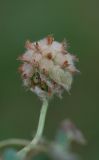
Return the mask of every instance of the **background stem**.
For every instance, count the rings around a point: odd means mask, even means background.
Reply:
[[[21,146],[21,145],[24,146],[28,145],[30,142],[29,140],[22,139],[13,138],[9,139],[0,141],[0,148],[1,148],[14,145]]]

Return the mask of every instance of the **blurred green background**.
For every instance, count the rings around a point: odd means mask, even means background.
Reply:
[[[99,65],[98,67],[99,61],[99,0],[19,0],[0,0],[0,140],[13,137],[31,139],[35,132],[38,121],[39,114],[41,103],[37,96],[28,91],[28,92],[23,88],[20,76],[17,71],[17,69],[20,63],[16,61],[17,57],[25,51],[24,46],[26,40],[30,39],[31,41],[40,39],[51,33],[53,34],[56,40],[61,41],[66,38],[70,47],[69,50],[70,52],[75,54],[79,57],[80,61],[77,65],[81,72],[81,74],[75,77],[74,83],[71,91],[71,95],[69,95],[65,92],[62,100],[55,97],[50,104],[49,110],[47,114],[46,123],[44,134],[47,138],[51,139],[54,138],[55,133],[56,129],[62,120],[66,118],[70,118],[83,132],[88,142],[88,144],[84,147],[77,147],[78,152],[84,160],[99,160],[99,92],[99,71],[98,73]]]

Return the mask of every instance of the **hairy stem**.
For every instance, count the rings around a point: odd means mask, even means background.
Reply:
[[[39,121],[37,131],[35,137],[33,139],[28,145],[18,152],[18,155],[22,157],[26,157],[24,156],[32,149],[36,146],[42,137],[43,132],[44,128],[46,114],[48,106],[48,101],[45,99],[43,102],[42,108],[41,108]]]

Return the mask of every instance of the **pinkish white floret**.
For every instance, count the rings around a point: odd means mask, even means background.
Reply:
[[[37,42],[30,43],[32,42],[28,41],[27,41],[25,46],[27,50],[26,51],[23,55],[19,57],[19,60],[21,60],[23,64],[19,67],[19,71],[21,72],[22,77],[24,86],[28,87],[31,91],[37,94],[41,99],[46,98],[52,97],[55,93],[56,94],[60,97],[65,88],[68,92],[70,90],[73,79],[73,74],[78,71],[75,66],[74,63],[75,65],[76,58],[75,56],[70,54],[67,50],[67,46],[66,42],[62,43],[55,41],[54,40],[53,36],[47,36],[47,37]]]

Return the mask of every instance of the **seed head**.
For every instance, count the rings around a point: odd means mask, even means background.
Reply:
[[[47,37],[43,39],[36,42],[33,42],[27,41],[25,45],[26,50],[24,54],[18,58],[22,61],[22,65],[19,68],[20,73],[23,80],[23,84],[30,90],[38,95],[41,99],[48,98],[48,99],[54,95],[55,94],[61,97],[61,95],[64,90],[64,89],[68,91],[70,90],[73,79],[73,74],[78,71],[73,63],[77,60],[75,56],[68,53],[67,49],[67,45],[66,41],[62,42],[62,43],[55,41],[53,36],[49,35]]]

